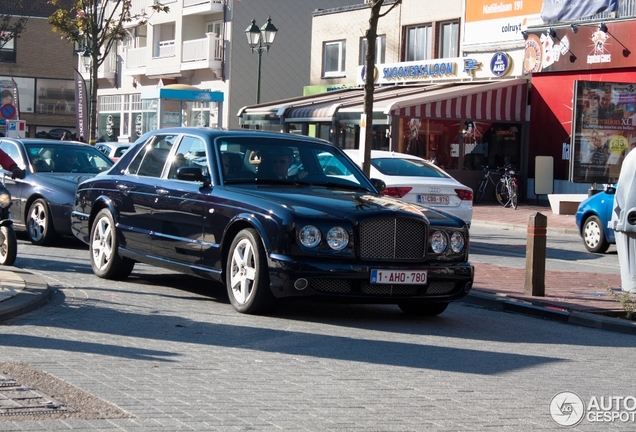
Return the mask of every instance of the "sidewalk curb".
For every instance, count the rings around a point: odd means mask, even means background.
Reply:
[[[550,227],[548,224],[547,231],[547,235],[564,235],[580,237],[580,234],[576,228]],[[497,228],[507,229],[512,231],[516,231],[527,232],[527,226],[511,223],[501,222],[497,221],[496,224]],[[477,221],[473,220],[471,223],[471,226],[476,226],[492,228],[493,226],[493,222],[481,221]]]
[[[558,309],[551,309],[542,305],[537,305],[533,303],[504,296],[489,293],[473,289],[469,294],[460,301],[481,306],[500,311],[518,313],[526,315],[548,319],[565,323],[615,332],[636,335],[636,321],[630,321],[617,318],[608,317],[591,313]]]
[[[41,278],[37,276],[18,268],[12,270],[25,281],[25,288],[17,295],[1,302],[0,315],[0,323],[7,320],[34,310],[48,302],[50,298],[50,289],[47,283]]]

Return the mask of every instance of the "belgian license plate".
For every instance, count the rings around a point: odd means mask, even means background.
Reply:
[[[427,284],[427,271],[412,271],[394,270],[372,269],[370,281],[371,284]]]
[[[449,197],[446,195],[418,195],[418,203],[430,204],[443,205],[449,205]]]

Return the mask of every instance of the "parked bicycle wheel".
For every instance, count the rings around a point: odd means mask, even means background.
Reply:
[[[474,195],[474,202],[476,203],[480,203],[483,199],[485,195],[488,184],[487,179],[483,178],[480,182],[477,189],[476,193]]]
[[[518,191],[516,179],[515,180],[514,178],[510,180],[510,202],[514,210],[515,209],[516,210],[518,206]]]
[[[495,192],[497,201],[503,206],[506,207],[510,204],[509,200],[510,198],[507,186],[506,184],[506,180],[502,178],[497,184]]]

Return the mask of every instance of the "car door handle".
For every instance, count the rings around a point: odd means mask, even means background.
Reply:
[[[121,184],[119,184],[118,186],[117,184],[117,189],[123,192],[127,192],[129,191],[129,187],[125,185]]]
[[[169,191],[164,189],[158,189],[157,188],[156,193],[160,195],[164,195],[164,196],[169,194]]]

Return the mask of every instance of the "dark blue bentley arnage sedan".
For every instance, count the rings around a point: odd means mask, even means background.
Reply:
[[[475,268],[468,262],[469,228],[458,218],[417,204],[409,203],[381,194],[384,186],[381,181],[369,179],[343,151],[329,142],[309,137],[247,130],[227,131],[202,128],[157,129],[142,136],[112,169],[80,184],[76,193],[72,215],[72,233],[90,246],[90,260],[95,274],[106,279],[126,279],[137,261],[225,283],[232,306],[242,313],[266,313],[272,311],[278,299],[286,297],[320,298],[351,303],[395,303],[406,313],[432,315],[442,314],[449,302],[462,298],[472,287]]]

